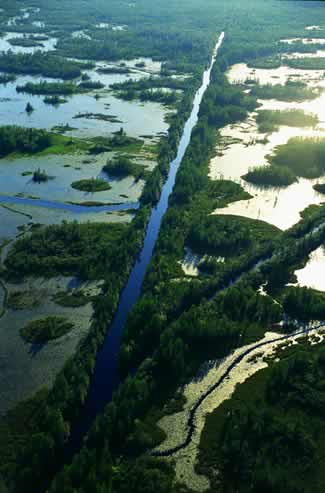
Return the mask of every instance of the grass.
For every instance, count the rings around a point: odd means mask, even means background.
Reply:
[[[81,291],[75,291],[71,292],[67,291],[57,292],[53,297],[53,301],[61,306],[74,308],[84,306],[91,301],[91,297],[86,295]]]
[[[254,86],[251,91],[252,95],[260,99],[276,99],[280,101],[295,102],[316,99],[319,95],[319,89],[310,88],[305,84],[301,82],[287,81],[285,85],[278,84],[272,85],[274,84],[258,85]]]
[[[304,57],[302,58],[298,58],[290,59],[286,60],[286,65],[287,65],[292,68],[298,69],[309,70],[325,70],[325,57]]]
[[[115,177],[122,178],[130,175],[135,177],[138,180],[145,177],[146,171],[143,166],[130,160],[128,157],[120,156],[112,160],[108,160],[106,164],[103,168],[103,170],[110,175]]]
[[[62,317],[51,316],[49,317],[29,322],[20,332],[22,337],[28,342],[33,343],[45,343],[51,340],[56,339],[68,333],[74,328],[73,324]]]
[[[33,308],[40,305],[40,301],[39,294],[31,291],[16,291],[9,294],[6,304],[7,307],[16,310],[20,310]]]
[[[266,166],[256,167],[249,169],[248,173],[242,176],[242,178],[251,183],[267,187],[284,187],[293,183],[298,180],[295,175],[289,168],[284,166],[273,165],[271,166]]]
[[[289,110],[260,110],[257,115],[256,120],[258,128],[261,133],[267,133],[276,131],[280,126],[301,127],[313,127],[317,125],[319,121],[318,117],[315,115],[306,113],[302,110],[296,109]]]
[[[84,179],[73,182],[71,185],[72,188],[82,191],[94,193],[94,192],[98,192],[110,190],[111,188],[110,184],[105,180],[98,178],[92,178],[88,179]]]
[[[249,62],[248,67],[252,68],[261,69],[275,69],[279,68],[282,64],[281,57],[277,55],[273,56],[261,58],[258,58]]]
[[[286,144],[278,146],[275,149],[274,154],[268,157],[271,164],[289,168],[296,176],[308,178],[316,178],[324,174],[325,168],[325,139],[313,137],[307,138],[298,137],[296,138],[291,138]]]

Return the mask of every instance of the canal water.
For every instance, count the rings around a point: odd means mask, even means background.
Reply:
[[[142,251],[131,273],[127,283],[122,293],[117,311],[102,348],[98,354],[95,369],[87,399],[80,420],[72,431],[70,446],[73,450],[77,450],[83,437],[88,430],[96,415],[102,411],[104,407],[111,399],[113,393],[117,388],[120,382],[118,371],[118,355],[124,328],[128,314],[140,296],[142,285],[158,236],[162,220],[167,210],[169,197],[173,190],[177,172],[190,142],[192,131],[197,123],[200,106],[203,96],[210,83],[211,72],[224,37],[224,33],[221,33],[213,53],[210,65],[204,72],[202,83],[195,96],[191,114],[185,125],[176,158],[171,162],[169,176],[163,188],[160,199],[157,205],[152,211],[146,234]]]

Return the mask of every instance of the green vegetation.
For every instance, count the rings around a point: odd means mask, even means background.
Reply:
[[[137,180],[145,178],[147,174],[145,168],[141,165],[132,161],[127,157],[122,155],[115,158],[107,161],[106,165],[103,167],[103,171],[114,177],[123,178],[130,175],[135,177]]]
[[[313,320],[323,320],[325,317],[325,294],[309,288],[291,286],[284,289],[280,297],[280,300],[286,313],[293,319],[297,319],[306,322]]]
[[[64,318],[51,316],[46,318],[29,322],[20,332],[22,337],[28,342],[33,343],[45,343],[51,340],[56,339],[66,334],[72,330],[75,326],[70,322],[69,322]]]
[[[74,308],[83,306],[91,302],[91,297],[85,294],[80,290],[73,291],[66,291],[56,293],[53,297],[54,302],[61,306]]]
[[[28,102],[25,109],[26,113],[31,114],[34,110],[33,105],[32,107],[31,103]]]
[[[256,185],[264,186],[269,187],[285,187],[297,181],[295,174],[289,168],[285,166],[271,165],[273,166],[266,166],[254,167],[250,169],[247,174],[243,175],[243,179]]]
[[[97,90],[101,89],[105,87],[105,85],[99,81],[95,81],[87,80],[82,82],[77,86],[81,89],[88,90]]]
[[[308,178],[316,178],[324,174],[325,168],[325,139],[319,138],[302,138],[298,137],[296,138],[291,138],[286,144],[275,147],[274,153],[269,158],[271,164],[287,167],[297,176]]]
[[[39,305],[40,303],[39,293],[35,293],[31,291],[14,291],[9,294],[6,304],[7,307],[16,310],[22,310],[27,308],[30,309],[35,307]]]
[[[282,64],[282,61],[280,56],[279,55],[275,55],[275,56],[266,57],[264,58],[260,58],[253,60],[250,61],[248,65],[249,67],[259,69],[275,69],[279,68]]]
[[[301,58],[297,58],[287,59],[285,64],[292,68],[296,69],[311,70],[325,70],[325,57],[321,58],[313,57],[307,58],[309,57],[305,57]]]
[[[17,86],[15,90],[19,93],[21,92],[35,95],[70,95],[79,92],[76,84],[69,82],[59,83],[61,82],[50,82],[42,81],[38,83],[29,82],[22,86]]]
[[[316,184],[313,186],[314,190],[315,190],[320,193],[325,194],[325,184]]]
[[[256,292],[264,280],[274,287],[290,274],[294,264],[308,253],[320,237],[307,234],[322,217],[310,210],[298,228],[275,237],[252,254],[250,250],[222,265],[210,263],[210,271],[190,281],[184,277],[178,262],[183,258],[185,242],[193,223],[203,221],[215,208],[248,197],[238,184],[223,180],[212,182],[207,177],[208,163],[215,150],[216,131],[226,124],[241,121],[256,107],[256,99],[245,94],[237,87],[230,87],[223,75],[229,64],[274,55],[279,51],[277,40],[302,30],[307,23],[316,23],[323,11],[316,5],[308,9],[299,2],[272,2],[266,17],[264,2],[206,1],[204,10],[199,2],[192,0],[148,5],[148,0],[137,1],[136,16],[128,2],[97,0],[95,10],[91,2],[85,2],[80,10],[80,0],[63,0],[59,2],[39,0],[47,28],[58,32],[60,54],[71,57],[93,58],[109,60],[142,56],[168,60],[164,65],[164,72],[195,74],[172,118],[168,136],[162,140],[158,153],[158,165],[147,180],[141,203],[152,205],[158,198],[181,134],[182,128],[191,108],[193,95],[200,82],[203,66],[209,60],[218,29],[226,29],[227,41],[220,51],[212,83],[201,108],[199,123],[193,133],[191,144],[177,176],[176,184],[143,289],[143,295],[130,317],[121,354],[123,374],[133,370],[117,391],[112,402],[94,424],[81,450],[65,468],[61,468],[64,455],[64,444],[70,428],[85,401],[98,350],[115,311],[119,294],[139,250],[148,215],[147,209],[142,207],[136,217],[137,224],[125,229],[125,235],[113,252],[104,243],[93,264],[105,278],[104,294],[96,300],[94,319],[89,335],[57,378],[54,387],[34,404],[26,403],[26,414],[18,413],[5,421],[5,431],[1,428],[0,443],[9,443],[1,457],[0,470],[10,489],[16,493],[40,491],[63,492],[113,491],[117,493],[174,493],[185,492],[186,488],[176,484],[172,465],[141,455],[163,438],[155,424],[168,400],[173,398],[175,389],[189,380],[206,360],[225,356],[236,346],[259,338],[269,326],[283,316],[282,308],[269,296],[261,296]],[[277,256],[268,269],[248,275],[223,292],[218,292],[261,259],[269,256],[275,251]],[[128,29],[122,32],[89,27],[104,21],[128,24]],[[110,137],[94,141],[93,153],[101,152],[113,144]],[[75,29],[89,28],[92,39],[73,39],[70,32]],[[115,147],[129,153],[128,147],[141,147],[140,142],[127,143],[124,137]],[[40,241],[32,256],[36,266],[44,243]],[[57,262],[58,246],[53,239],[52,264]],[[4,0],[9,13],[17,13],[8,1]],[[82,239],[87,252],[89,239],[85,234]],[[54,483],[49,484],[58,469]]]
[[[178,100],[178,95],[174,92],[160,90],[156,90],[148,89],[150,90],[145,90],[137,92],[137,91],[130,90],[119,92],[118,91],[117,95],[120,99],[129,100],[139,99],[140,101],[145,102],[149,101],[158,102],[167,105],[174,105]]]
[[[12,74],[0,74],[0,84],[5,84],[13,82],[16,80],[16,76]]]
[[[92,178],[88,179],[83,179],[76,181],[71,184],[71,187],[78,190],[92,193],[110,190],[111,188],[110,184],[105,180],[98,178]]]
[[[323,421],[325,360],[324,345],[313,347],[301,344],[288,349],[284,349],[278,354],[281,360],[278,364],[271,363],[271,367],[259,372],[237,388],[233,396],[208,416],[200,443],[199,463],[198,472],[207,475],[211,482],[211,490],[232,493],[239,489],[244,492],[275,491],[293,493],[304,491],[320,493],[324,490],[325,481],[324,468],[324,447],[325,439]],[[217,463],[219,473],[218,478],[213,472]]]
[[[42,47],[43,45],[42,43],[33,38],[29,37],[24,37],[22,38],[18,37],[16,38],[12,38],[7,41],[13,46],[30,47]]]
[[[34,230],[31,234],[18,240],[8,256],[5,263],[8,277],[18,278],[28,275],[40,275],[51,277],[59,274],[66,275],[77,275],[84,279],[101,279],[104,273],[102,261],[105,252],[105,265],[110,268],[116,254],[116,247],[118,243],[123,241],[127,229],[124,225],[99,223],[80,224],[64,223]],[[61,252],[58,257],[57,252]]]
[[[59,97],[60,96],[57,95],[53,96],[49,96],[45,97],[43,101],[44,101],[45,104],[49,104],[55,106],[62,104],[68,103],[67,102],[67,100]]]
[[[107,74],[119,74],[124,75],[122,74],[127,74],[131,73],[131,70],[129,68],[125,67],[116,67],[112,66],[114,67],[99,67],[97,70],[98,73]]]
[[[0,126],[0,157],[4,157],[13,153],[32,154],[64,154],[76,152],[78,150],[88,150],[91,146],[91,145],[80,140],[71,138],[41,130],[30,128],[26,128],[15,126]]]
[[[32,178],[35,183],[38,183],[47,182],[50,178],[47,173],[43,170],[42,172],[40,168],[37,169],[37,170],[33,172],[33,174]]]
[[[48,77],[67,79],[72,79],[80,76],[82,69],[92,68],[92,64],[75,62],[56,55],[39,52],[39,51],[33,54],[14,54],[10,51],[5,53],[0,54],[0,70],[11,73],[20,74],[40,75]]]
[[[305,83],[293,81],[288,80],[285,85],[277,84],[256,85],[251,89],[251,94],[256,97],[262,99],[276,99],[282,101],[296,101],[298,102],[308,100],[316,99],[319,95],[319,91],[313,88],[309,88]]]
[[[268,242],[280,232],[276,227],[264,222],[243,217],[227,215],[227,216],[210,215],[203,219],[193,222],[186,242],[195,252],[212,254],[218,256],[235,256],[240,255],[250,249],[255,250],[257,246]]]
[[[289,110],[262,110],[258,111],[256,119],[257,125],[258,123],[258,128],[261,133],[267,133],[276,131],[280,126],[303,127],[313,127],[317,125],[319,121],[318,117],[315,115],[306,113],[302,110],[296,109]]]

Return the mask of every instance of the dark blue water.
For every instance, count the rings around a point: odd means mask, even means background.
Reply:
[[[145,274],[157,240],[162,220],[168,208],[168,200],[174,186],[177,172],[191,139],[191,133],[197,122],[201,101],[210,81],[211,72],[219,49],[223,41],[224,33],[222,33],[215,48],[210,66],[204,73],[201,87],[196,93],[191,114],[185,125],[183,133],[175,160],[171,164],[168,178],[163,188],[159,202],[152,211],[145,238],[142,252],[131,273],[126,286],[122,293],[117,311],[102,348],[98,354],[95,369],[87,399],[80,421],[72,432],[71,441],[72,448],[76,449],[97,414],[101,412],[106,404],[111,400],[113,392],[117,389],[119,383],[118,364],[118,355],[126,319],[131,309],[139,298]]]
[[[86,206],[75,204],[70,204],[66,203],[47,200],[18,197],[0,195],[0,203],[14,204],[19,205],[28,205],[38,207],[42,207],[50,209],[54,209],[65,210],[69,212],[76,213],[104,212],[125,211],[139,208],[139,204],[137,202],[133,203],[127,203],[113,204],[97,206]]]

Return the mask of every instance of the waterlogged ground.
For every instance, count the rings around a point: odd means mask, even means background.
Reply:
[[[281,346],[286,347],[291,344],[297,344],[306,336],[294,335],[288,339],[284,345],[282,341],[267,343],[280,335],[276,333],[266,332],[264,338],[258,342],[266,343],[265,347],[252,350],[231,372],[218,388],[213,391],[202,403],[196,412],[194,433],[190,443],[187,447],[171,455],[169,459],[175,462],[176,479],[195,491],[206,491],[210,485],[208,480],[205,476],[197,474],[195,470],[198,453],[198,447],[207,414],[219,407],[225,400],[230,399],[237,385],[242,384],[253,375],[268,365],[266,360],[270,358],[275,359],[277,350],[281,350]],[[174,414],[164,416],[158,423],[159,427],[164,430],[167,436],[166,440],[158,447],[157,451],[163,451],[175,447],[184,441],[187,435],[187,422],[190,411],[200,397],[218,381],[225,371],[238,356],[256,344],[252,344],[238,349],[223,361],[210,362],[203,366],[197,377],[180,391],[185,396],[186,402],[182,411]],[[308,335],[309,343],[313,344],[322,342],[324,335],[324,326],[311,331]]]
[[[210,162],[210,178],[215,179],[221,177],[238,182],[252,195],[252,199],[233,203],[223,209],[216,209],[215,214],[233,214],[266,221],[284,230],[290,227],[300,219],[300,212],[311,204],[318,204],[324,201],[324,197],[313,189],[314,183],[324,183],[324,178],[309,180],[300,178],[297,182],[285,188],[266,188],[255,186],[246,182],[240,178],[252,167],[262,166],[268,163],[266,158],[274,149],[278,145],[285,144],[291,137],[302,136],[314,136],[325,137],[325,92],[321,92],[317,99],[300,103],[290,102],[290,103],[273,100],[262,100],[260,109],[301,109],[306,112],[316,114],[319,119],[318,127],[305,129],[283,126],[267,136],[258,132],[255,120],[256,113],[252,113],[242,125],[229,125],[221,131],[221,140],[217,147],[217,156]],[[289,79],[307,82],[310,86],[324,89],[325,85],[323,71],[305,70],[299,70],[283,67],[276,69],[252,69],[244,64],[237,64],[232,67],[228,73],[229,80],[233,83],[241,83],[248,79],[255,79],[261,84],[283,84]],[[266,136],[267,142],[262,141]]]
[[[112,151],[93,156],[82,152],[70,155],[28,156],[0,159],[0,264],[4,261],[16,238],[27,233],[33,224],[59,224],[63,221],[92,222],[130,222],[135,214],[134,210],[109,212],[108,208],[117,204],[136,206],[144,185],[142,180],[137,181],[131,176],[121,179],[116,179],[101,171],[107,160],[117,155]],[[66,103],[56,106],[46,104],[43,96],[18,93],[16,87],[31,82],[64,82],[56,79],[27,75],[17,75],[16,81],[6,84],[0,84],[0,125],[15,125],[56,131],[55,127],[67,125],[71,128],[64,135],[88,139],[95,137],[110,137],[122,127],[128,136],[144,140],[143,148],[128,151],[133,160],[149,171],[156,166],[155,145],[168,129],[167,116],[172,110],[156,102],[123,101],[115,96],[110,86],[131,79],[137,80],[160,74],[162,64],[146,57],[127,61],[121,60],[113,64],[106,61],[96,61],[93,69],[83,71],[91,81],[99,81],[105,86],[101,89],[62,97]],[[85,291],[94,290],[94,286],[79,285],[76,279],[60,277],[48,280],[40,278],[31,279],[16,284],[0,283],[0,416],[20,400],[31,396],[44,385],[50,386],[58,372],[77,347],[81,339],[89,329],[92,312],[91,302],[80,308],[68,308],[57,305],[53,299],[55,292],[80,288]],[[46,28],[39,9],[21,9],[21,14],[9,19],[2,29],[4,34],[0,39],[0,53],[10,50],[14,53],[33,53],[37,50],[55,52],[57,40],[53,32],[46,33],[48,38],[36,47],[11,46],[10,40],[14,38],[27,38],[32,35],[22,32],[34,27],[35,34],[43,33]],[[51,315],[63,316],[75,323],[75,328],[68,334],[43,346],[26,343],[19,334],[20,330],[29,321]],[[73,181],[98,177],[110,182],[111,189],[103,192],[89,193],[76,190],[70,186]],[[27,291],[41,302],[19,310],[8,307],[7,300],[10,292]],[[32,173],[39,168],[51,177],[47,183],[35,184],[32,179]],[[104,68],[118,68],[122,65],[131,69],[129,74],[104,74],[99,71]],[[126,30],[128,26],[120,25],[99,24],[98,29]],[[85,30],[71,32],[72,37],[90,37]],[[105,205],[105,210],[94,207],[84,207],[91,202]],[[35,110],[28,115],[25,110],[28,101]]]
[[[73,309],[60,306],[55,303],[52,298],[55,293],[78,287],[88,294],[94,294],[99,290],[94,283],[81,285],[72,278],[59,277],[47,280],[41,278],[29,279],[25,283],[15,284],[6,284],[6,288],[9,294],[18,291],[31,293],[36,306],[27,306],[23,309],[17,310],[7,308],[0,320],[0,415],[4,413],[17,402],[30,396],[43,386],[50,386],[56,375],[68,358],[75,350],[82,337],[87,334],[92,313],[92,307],[90,303],[84,306]],[[50,316],[63,316],[74,324],[74,329],[63,337],[49,342],[45,345],[27,343],[21,337],[19,331],[27,322],[52,315]]]

